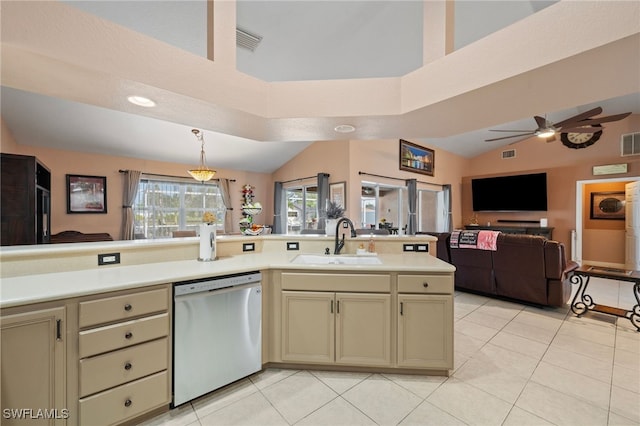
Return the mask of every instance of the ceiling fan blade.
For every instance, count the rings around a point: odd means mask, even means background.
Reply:
[[[590,110],[571,117],[559,122],[553,125],[558,128],[566,127],[569,123],[573,124],[573,123],[587,119],[595,115],[602,113],[602,107],[597,107]]]
[[[535,120],[539,128],[544,128],[548,127],[547,119],[539,116],[534,116],[534,120]]]
[[[529,136],[534,134],[534,132],[530,132],[526,133],[508,136],[498,138],[494,138],[485,140],[485,142],[490,142],[494,141],[507,139],[515,137]]]
[[[564,128],[559,131],[561,133],[585,133],[589,134],[591,133],[595,133],[602,130],[602,127],[601,127],[579,126],[581,127]]]
[[[596,125],[601,123],[617,121],[621,120],[629,116],[632,112],[627,112],[629,113],[625,113],[607,116],[601,117],[595,117],[597,118],[583,120],[575,125],[580,125],[589,126]]]
[[[520,129],[518,130],[513,130],[495,129],[490,129],[490,131],[497,132],[532,132],[534,131]]]

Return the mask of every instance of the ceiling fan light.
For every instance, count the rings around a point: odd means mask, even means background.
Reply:
[[[206,166],[206,158],[204,150],[204,142],[202,134],[199,129],[192,129],[192,133],[196,136],[197,140],[201,143],[200,162],[199,166],[196,168],[188,170],[188,173],[196,180],[201,182],[210,181],[215,175],[217,171],[213,170]]]
[[[556,131],[553,129],[549,128],[547,129],[543,129],[535,132],[536,136],[537,136],[541,138],[547,138],[555,135]]]

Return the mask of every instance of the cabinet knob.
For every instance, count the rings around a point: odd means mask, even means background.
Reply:
[[[130,399],[126,399],[124,403],[125,408],[126,407],[130,407],[132,405],[132,401]]]
[[[132,368],[132,364],[129,362],[127,362],[124,367],[125,370],[130,370]]]
[[[429,284],[428,282],[424,282],[423,285],[424,288],[428,288]]]
[[[131,339],[133,336],[132,331],[131,333],[130,331],[126,333],[125,336],[126,339]]]
[[[124,305],[125,312],[126,311],[131,311],[132,309],[132,305],[131,305],[127,303],[127,304]]]

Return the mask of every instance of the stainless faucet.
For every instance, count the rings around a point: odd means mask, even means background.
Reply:
[[[345,217],[341,217],[338,221],[336,225],[335,244],[334,251],[334,255],[338,255],[344,246],[345,242],[345,237],[344,233],[341,240],[338,239],[338,236],[341,224],[346,221],[350,228],[351,237],[355,239],[356,235],[354,225],[351,220]]]

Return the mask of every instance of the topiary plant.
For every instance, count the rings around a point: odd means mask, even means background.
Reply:
[[[326,207],[327,218],[330,219],[336,219],[340,218],[344,216],[345,209],[343,207],[332,201],[328,201],[327,208]]]

